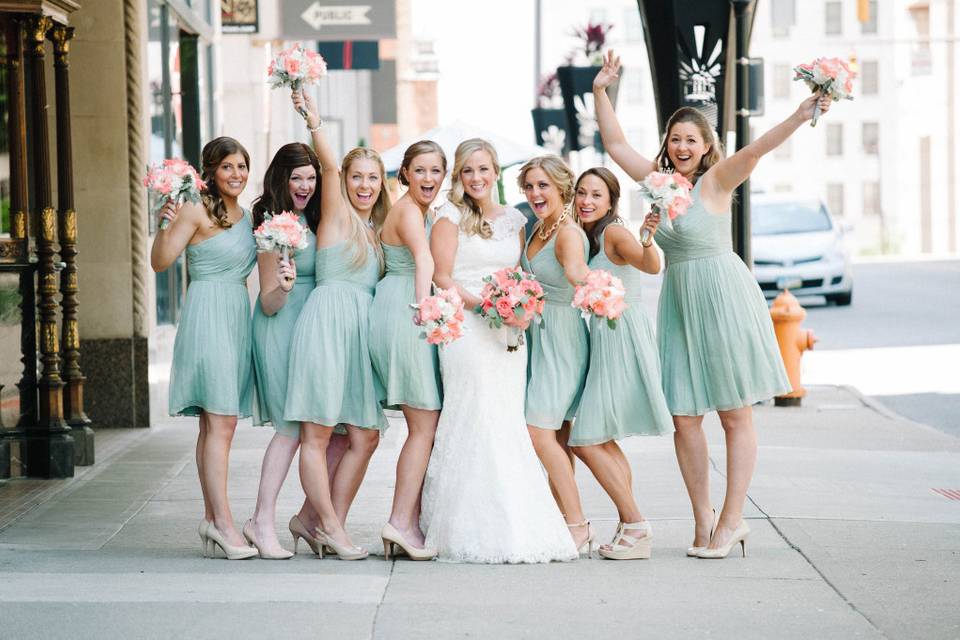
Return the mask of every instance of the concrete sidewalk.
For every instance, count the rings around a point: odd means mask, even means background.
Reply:
[[[801,409],[756,408],[761,451],[746,513],[752,530],[746,557],[711,562],[684,557],[693,525],[670,438],[633,438],[622,443],[632,463],[640,504],[655,529],[654,557],[650,561],[616,562],[584,558],[574,563],[530,566],[483,566],[431,563],[319,560],[303,553],[290,561],[231,561],[202,559],[195,527],[203,511],[193,458],[194,420],[169,420],[148,431],[99,431],[97,463],[70,482],[13,480],[0,485],[0,638],[380,638],[500,637],[505,638],[960,638],[960,504],[933,489],[960,489],[960,440],[893,415],[846,388],[814,387]],[[382,554],[377,534],[389,511],[395,462],[405,430],[396,420],[376,453],[347,525],[355,540]],[[243,425],[238,430],[232,454],[230,493],[238,525],[252,512],[262,452],[273,431]],[[593,478],[581,466],[578,475],[586,512],[606,541],[616,525],[616,512]],[[706,424],[712,452],[715,502],[721,504],[724,462],[721,430],[714,415]],[[295,468],[283,491],[278,511],[282,543],[292,544],[284,524],[302,500]]]

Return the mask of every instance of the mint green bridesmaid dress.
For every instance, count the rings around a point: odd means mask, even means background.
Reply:
[[[659,359],[653,325],[641,305],[641,290],[642,272],[629,265],[617,265],[610,260],[605,251],[604,230],[599,239],[600,251],[588,261],[590,268],[608,271],[623,282],[627,307],[612,330],[605,319],[590,316],[590,353],[588,373],[578,413],[568,441],[571,446],[595,445],[636,435],[660,435],[673,432],[673,423],[662,389]]]
[[[784,368],[765,299],[753,275],[732,249],[731,213],[713,214],[705,209],[700,198],[701,180],[691,192],[693,203],[686,213],[672,221],[672,230],[661,224],[655,237],[667,260],[658,308],[658,336],[665,396],[672,415],[697,416],[715,410],[734,410],[789,392],[791,387]]]
[[[346,241],[316,249],[316,285],[303,307],[294,329],[290,345],[290,358],[284,419],[293,422],[312,422],[331,427],[342,424],[366,428],[386,429],[386,421],[380,406],[382,391],[373,371],[369,349],[369,314],[375,287],[380,277],[380,265],[372,247],[367,246],[367,260],[358,268],[351,267],[353,249]]]
[[[252,398],[252,372],[250,304],[246,280],[256,262],[256,249],[249,212],[245,210],[242,218],[230,228],[186,249],[188,271],[190,280],[176,335],[170,379],[168,407],[170,415],[198,416],[201,412],[241,417],[251,416]]]
[[[541,324],[532,324],[527,332],[529,354],[525,411],[527,423],[535,427],[558,430],[563,422],[575,418],[586,378],[589,355],[587,327],[578,310],[571,306],[575,287],[567,281],[562,267],[556,258],[555,245],[559,228],[532,259],[528,259],[527,252],[532,235],[528,239],[521,258],[522,269],[534,274],[544,289],[546,302]],[[588,240],[579,227],[575,227],[582,237],[585,258],[589,250]]]
[[[385,275],[377,284],[374,299],[370,311],[370,354],[374,368],[385,391],[385,406],[396,409],[402,404],[419,409],[438,410],[442,407],[442,397],[437,346],[428,344],[420,335],[423,329],[412,322],[415,312],[409,305],[415,302],[415,264],[413,256],[407,246],[396,246],[383,242],[382,246],[385,259]]]
[[[293,287],[286,297],[285,304],[272,316],[265,315],[258,298],[253,315],[253,355],[255,382],[255,396],[253,408],[254,426],[272,424],[277,433],[293,439],[299,439],[300,423],[284,420],[283,415],[286,396],[290,348],[294,328],[300,313],[315,285],[316,237],[312,231],[307,231],[308,246],[293,255],[297,270],[297,276]],[[300,220],[303,225],[308,226],[305,217],[301,215]]]

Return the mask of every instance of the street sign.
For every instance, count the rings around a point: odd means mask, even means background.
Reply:
[[[221,0],[221,25],[223,33],[256,33],[259,27],[258,22],[258,5],[257,0]]]
[[[341,0],[286,0],[278,4],[280,13],[281,37],[290,40],[304,39],[318,41],[375,40],[396,37],[396,21],[395,0],[363,0],[363,4],[348,4]]]

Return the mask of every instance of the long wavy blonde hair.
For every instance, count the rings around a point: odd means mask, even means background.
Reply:
[[[448,200],[457,207],[461,214],[460,229],[468,235],[478,235],[484,239],[492,238],[492,226],[483,219],[483,213],[479,203],[465,191],[460,175],[465,164],[472,154],[478,151],[484,151],[489,154],[495,174],[499,177],[501,170],[497,153],[493,146],[488,141],[478,138],[464,140],[457,148],[451,178],[451,188],[447,195]]]
[[[350,225],[347,240],[353,247],[353,254],[350,265],[352,269],[359,269],[366,263],[368,246],[373,248],[382,273],[384,266],[384,259],[381,244],[371,240],[367,231],[368,227],[351,202],[347,188],[348,172],[353,162],[365,159],[374,161],[378,168],[381,180],[380,191],[371,211],[370,223],[378,237],[391,204],[387,187],[385,166],[379,154],[373,149],[358,146],[346,154],[341,164],[340,179],[341,196],[348,210]]]

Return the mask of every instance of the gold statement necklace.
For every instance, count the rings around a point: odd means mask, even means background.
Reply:
[[[562,223],[566,218],[566,211],[564,211],[555,223],[550,227],[548,231],[544,232],[542,224],[537,233],[538,238],[543,241],[547,241]]]

